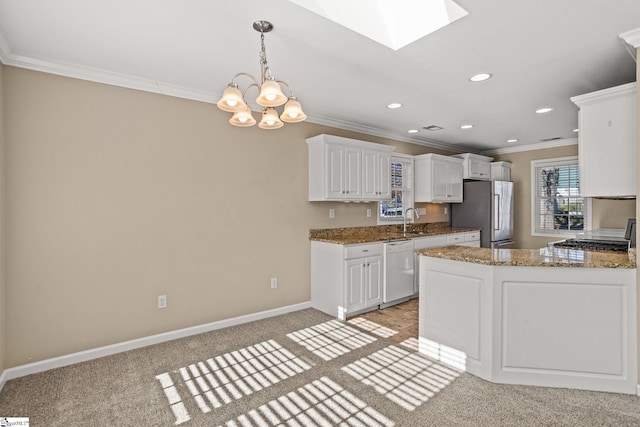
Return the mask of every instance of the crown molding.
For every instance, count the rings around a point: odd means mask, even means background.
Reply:
[[[399,135],[382,129],[350,122],[340,120],[323,116],[309,114],[306,121],[321,125],[337,128],[338,129],[352,131],[374,136],[382,137],[404,142],[435,148],[451,152],[457,153],[461,152],[460,148],[456,146],[432,140],[425,140],[399,136]]]
[[[220,97],[220,93],[198,91],[175,85],[118,73],[109,72],[104,70],[81,66],[77,64],[59,62],[22,56],[14,54],[0,31],[0,62],[6,65],[93,82],[180,98],[215,104]],[[428,147],[455,153],[467,152],[486,155],[533,150],[565,145],[576,144],[577,140],[573,142],[554,141],[553,143],[535,144],[510,148],[482,151],[473,148],[440,142],[435,140],[404,137],[386,130],[374,127],[322,116],[310,114],[306,121],[317,124],[331,127]]]
[[[618,36],[628,44],[636,48],[640,48],[640,28],[638,28],[621,34]]]
[[[489,156],[494,155],[506,154],[510,153],[521,152],[545,149],[555,148],[572,145],[578,145],[578,138],[569,138],[555,141],[516,146],[496,149],[488,150],[481,152],[480,154]]]

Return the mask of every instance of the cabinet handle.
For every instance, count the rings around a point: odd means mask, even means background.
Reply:
[[[367,263],[366,266],[369,267],[370,265],[371,264]]]

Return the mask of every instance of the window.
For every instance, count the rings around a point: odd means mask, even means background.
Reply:
[[[378,224],[402,223],[403,212],[407,209],[413,206],[413,177],[412,172],[413,160],[411,156],[403,156],[395,153],[391,158],[391,199],[379,202],[379,207]]]
[[[531,216],[532,235],[546,236],[565,235],[574,235],[590,228],[590,199],[580,196],[580,189],[578,157],[571,157],[531,161],[531,168],[532,201]]]

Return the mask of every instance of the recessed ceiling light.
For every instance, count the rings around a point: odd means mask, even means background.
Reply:
[[[509,143],[513,143],[518,142],[518,139],[509,139],[505,142]]]
[[[547,113],[554,110],[553,109],[552,107],[542,107],[544,108],[540,108],[535,111],[538,114],[542,114]]]
[[[403,104],[399,103],[391,103],[387,105],[388,110],[389,109],[394,109],[401,108]]]
[[[469,81],[474,82],[481,82],[487,80],[492,77],[492,74],[488,73],[480,73],[475,75],[469,78]]]
[[[572,130],[574,131],[572,132],[578,133],[579,131],[579,129],[577,128]]]
[[[417,133],[420,131],[417,129],[412,129],[407,131],[409,132],[407,133]]]
[[[469,129],[473,128],[473,125],[471,124],[464,124],[466,125],[461,125],[460,128],[463,129]]]

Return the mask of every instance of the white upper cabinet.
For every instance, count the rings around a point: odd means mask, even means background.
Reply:
[[[491,181],[511,181],[511,169],[512,163],[504,161],[500,161],[496,162],[491,162]]]
[[[465,153],[452,156],[454,157],[463,159],[463,179],[486,180],[491,180],[491,162],[494,158],[470,153]]]
[[[390,198],[390,154],[396,147],[328,135],[320,135],[307,139],[309,154],[309,201],[367,201],[384,200]]]
[[[636,195],[636,82],[570,98],[579,108],[579,145],[580,191],[583,197],[627,197]]]
[[[463,159],[455,157],[432,154],[418,155],[414,158],[415,184],[415,202],[440,202],[455,203],[463,201]]]
[[[362,198],[368,200],[387,200],[391,198],[390,181],[390,167],[391,153],[387,151],[383,152],[376,150],[365,149],[362,151],[363,159],[363,185]]]

